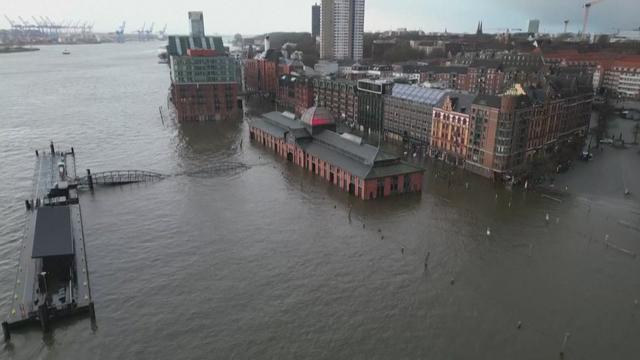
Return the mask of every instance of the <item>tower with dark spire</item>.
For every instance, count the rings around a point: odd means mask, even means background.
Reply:
[[[483,26],[482,21],[479,21],[476,33],[476,35],[482,35],[483,33]]]

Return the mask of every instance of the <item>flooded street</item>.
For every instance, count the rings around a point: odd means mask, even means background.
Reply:
[[[565,349],[566,359],[632,359],[640,355],[640,257],[627,253],[640,254],[640,147],[617,150],[608,146],[589,163],[576,161],[572,170],[557,177],[555,185],[571,193],[558,201],[516,189],[511,191],[458,169],[453,186],[437,175],[442,164],[428,164],[423,193],[361,202],[249,140],[247,123],[176,124],[159,118],[158,106],[166,106],[170,70],[156,61],[158,42],[73,46],[71,56],[61,57],[62,47],[44,47],[38,52],[0,56],[0,167],[5,181],[0,190],[0,308],[3,318],[9,311],[24,222],[24,200],[30,193],[35,149],[47,147],[49,140],[76,148],[78,170],[142,169],[173,175],[157,183],[103,188],[81,194],[88,257],[98,328],[94,333],[87,318],[65,321],[44,337],[38,328],[12,333],[12,344],[0,346],[0,358],[31,359],[212,358],[263,359],[524,359],[557,358],[566,332],[570,334]],[[215,164],[238,161],[249,167],[237,172],[215,172]],[[624,197],[626,186],[633,195]]]

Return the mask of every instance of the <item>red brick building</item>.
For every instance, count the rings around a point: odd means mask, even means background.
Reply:
[[[285,74],[280,76],[276,98],[276,103],[279,111],[288,111],[293,112],[296,116],[300,117],[306,110],[314,105],[315,98],[314,93],[313,79],[303,76]]]
[[[255,58],[244,60],[244,73],[246,90],[250,92],[256,92],[275,97],[278,91],[279,79],[280,76],[289,74],[295,71],[301,71],[303,66],[300,62],[290,60],[283,58],[281,52],[270,49]]]
[[[299,121],[277,112],[264,114],[250,123],[250,136],[253,142],[259,143],[273,151],[280,156],[326,180],[343,190],[363,200],[411,192],[420,192],[422,188],[424,169],[404,162],[398,157],[385,153],[380,149],[364,143],[361,139],[351,135],[341,135],[335,132],[335,123],[331,114],[327,109],[314,107],[307,110]]]
[[[489,178],[498,178],[523,164],[525,159],[528,126],[531,110],[531,103],[528,97],[524,95],[506,95],[502,96],[488,95],[482,95],[475,98],[472,107],[469,140],[467,147],[467,154],[465,169]]]
[[[244,63],[244,73],[246,90],[250,92],[256,92],[275,96],[278,85],[278,62],[267,58],[263,58],[261,59],[247,59]]]
[[[473,172],[489,178],[498,178],[528,171],[527,166],[536,158],[543,160],[556,158],[561,149],[570,149],[574,146],[581,151],[591,115],[592,94],[588,86],[577,86],[575,80],[549,79],[547,84],[542,88],[530,87],[517,89],[501,96],[489,95],[479,95],[474,99],[471,111],[471,123],[465,168]]]
[[[237,103],[237,98],[239,86],[239,72],[237,61],[226,53],[221,38],[213,37],[196,38],[185,36],[169,36],[168,53],[170,57],[171,81],[171,100],[176,110],[178,121],[208,121],[239,118],[240,112]]]
[[[352,124],[358,124],[358,95],[357,82],[341,79],[334,79],[313,78],[314,88],[314,93],[317,98],[317,105],[321,107],[326,107],[332,114],[335,119]]]

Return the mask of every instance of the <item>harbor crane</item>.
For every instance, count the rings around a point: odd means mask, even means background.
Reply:
[[[116,36],[116,42],[120,43],[124,43],[125,37],[124,39],[124,34],[126,23],[126,21],[123,21],[122,25],[118,28],[117,28],[115,32]]]
[[[20,16],[18,16],[18,19],[23,23],[25,27],[30,27],[31,25]]]
[[[21,26],[17,24],[12,20],[5,14],[4,17],[13,29],[14,28]]]
[[[163,28],[159,31],[158,35],[158,39],[160,40],[164,40],[165,38],[166,31],[167,27],[167,24],[165,24]]]
[[[600,2],[604,0],[594,0],[584,4],[584,16],[582,32],[582,36],[586,38],[586,34],[589,17],[590,11],[591,6]]]
[[[144,36],[146,24],[146,22],[144,22],[142,28],[141,28],[137,30],[138,36],[138,40],[141,41],[142,41]]]
[[[146,41],[150,40],[151,37],[153,33],[154,23],[152,22],[150,27],[144,33],[144,40]]]

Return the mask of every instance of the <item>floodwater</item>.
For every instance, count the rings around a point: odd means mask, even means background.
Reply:
[[[92,332],[89,319],[74,319],[57,324],[52,333],[44,337],[37,328],[13,333],[11,344],[0,344],[0,358],[31,359],[116,359],[129,358],[174,359],[228,358],[237,359],[531,359],[558,358],[565,333],[570,333],[565,349],[566,359],[627,359],[640,358],[640,259],[617,249],[640,253],[640,155],[637,147],[619,151],[610,147],[556,179],[556,185],[571,193],[559,202],[533,193],[506,190],[477,177],[458,171],[450,188],[440,164],[428,164],[424,193],[362,203],[249,141],[246,123],[181,125],[160,119],[158,106],[165,106],[169,81],[167,66],[155,63],[158,43],[70,46],[71,56],[61,56],[62,47],[44,47],[38,52],[0,56],[0,170],[4,178],[0,187],[0,310],[8,314],[24,220],[23,200],[30,194],[34,149],[47,147],[49,140],[75,147],[79,170],[145,169],[175,175],[156,183],[98,189],[81,194],[89,264],[98,328]],[[243,162],[251,168],[234,174],[210,171],[220,162]],[[623,196],[625,186],[633,195]],[[423,259],[429,253],[427,271]]]

